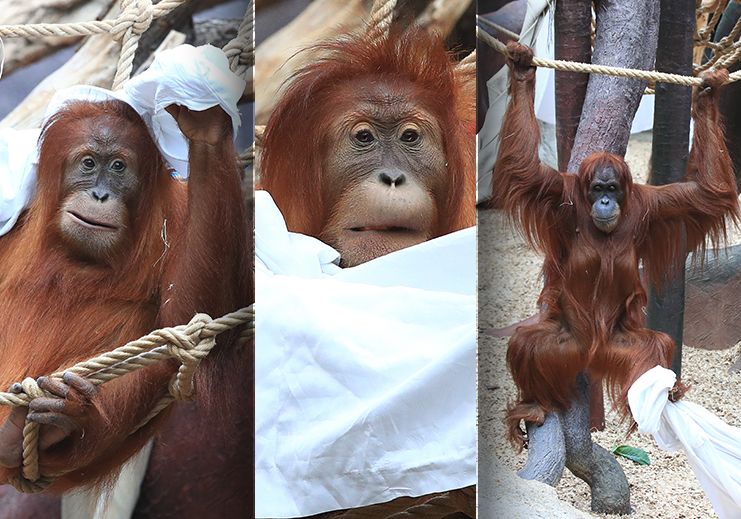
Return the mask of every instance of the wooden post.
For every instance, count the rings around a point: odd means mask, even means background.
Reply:
[[[689,151],[689,126],[692,91],[690,87],[660,83],[656,86],[652,149],[652,172],[649,182],[653,185],[662,185],[682,180],[686,170]],[[688,75],[692,75],[693,36],[695,25],[695,0],[661,0],[659,31],[659,40],[656,58],[657,71]],[[654,287],[650,287],[647,314],[647,327],[670,334],[676,345],[672,367],[677,376],[681,376],[681,359],[683,332],[685,285],[684,261],[682,257],[677,276],[667,281],[659,293]]]
[[[567,171],[572,148],[581,116],[589,78],[588,74],[573,72],[555,71],[555,96],[558,101],[555,105],[558,164],[559,171]],[[591,0],[561,0],[556,3],[555,14],[555,59],[586,63],[591,62]]]
[[[573,145],[581,116],[589,78],[589,74],[559,71],[555,71],[555,96],[558,101],[555,105],[557,150],[559,171],[567,171]],[[562,0],[556,3],[555,16],[555,59],[586,63],[591,62],[591,0]],[[590,380],[589,390],[590,430],[603,430],[605,426],[604,399],[601,380]]]

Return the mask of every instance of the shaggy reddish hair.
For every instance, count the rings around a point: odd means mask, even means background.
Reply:
[[[324,138],[334,121],[331,107],[337,101],[338,87],[344,82],[367,78],[369,82],[380,78],[409,82],[420,105],[435,116],[444,133],[444,144],[450,179],[447,199],[440,202],[440,221],[444,223],[440,235],[475,225],[475,74],[456,71],[455,65],[439,37],[414,26],[405,32],[393,31],[386,37],[370,40],[366,34],[350,35],[321,43],[307,50],[318,57],[296,73],[273,112],[265,129],[260,170],[260,187],[269,191],[285,218],[289,230],[317,236],[326,220],[329,209],[323,203],[322,161],[326,152]]]

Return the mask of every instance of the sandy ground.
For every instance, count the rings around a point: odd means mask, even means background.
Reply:
[[[535,303],[542,285],[540,277],[541,258],[511,231],[506,221],[498,211],[479,211],[479,329],[504,326],[532,315],[535,311]],[[671,519],[716,517],[709,502],[682,453],[670,454],[659,450],[651,436],[635,434],[625,441],[626,426],[621,424],[608,406],[606,431],[593,434],[593,439],[608,449],[616,444],[623,443],[642,448],[649,453],[651,465],[642,467],[622,458],[618,459],[630,483],[633,518],[664,518]],[[516,455],[504,438],[503,416],[507,402],[516,396],[515,388],[505,364],[506,340],[482,335],[479,339],[479,456],[494,456],[514,471],[524,464],[526,454]],[[741,354],[741,343],[732,348],[721,351],[707,351],[685,347],[683,354],[683,380],[693,386],[686,398],[705,407],[730,424],[741,427],[741,375],[727,373],[728,368]],[[648,171],[651,143],[650,132],[632,136],[626,159],[637,181],[643,181]],[[585,512],[589,512],[590,500],[589,487],[566,470],[556,490],[560,499]],[[732,243],[741,243],[741,233],[735,228],[731,232]]]

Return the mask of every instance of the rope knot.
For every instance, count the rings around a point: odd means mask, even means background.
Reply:
[[[23,391],[29,398],[31,400],[36,398],[45,396],[44,392],[38,385],[37,381],[34,378],[28,377],[21,382],[21,386]]]
[[[154,18],[154,8],[151,0],[122,0],[121,7],[121,12],[115,23],[111,29],[111,33],[114,39],[118,41],[122,40],[129,30],[135,35],[141,35],[149,28]]]
[[[192,362],[193,356],[191,352],[196,346],[198,341],[198,336],[193,337],[187,330],[180,330],[173,328],[162,329],[158,335],[167,340],[167,347],[168,353],[182,363]]]
[[[181,333],[187,340],[177,344],[171,343],[168,347],[168,351],[181,362],[178,372],[171,380],[168,388],[171,395],[177,400],[191,400],[195,394],[194,379],[196,370],[201,362],[215,346],[215,334],[207,327],[213,320],[206,314],[196,314]]]

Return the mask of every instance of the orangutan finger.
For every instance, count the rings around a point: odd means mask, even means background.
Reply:
[[[91,400],[97,393],[97,387],[90,381],[71,372],[65,372],[63,375],[63,379],[66,384],[75,389],[88,400]]]
[[[40,424],[53,426],[60,429],[67,435],[76,430],[80,429],[80,425],[77,420],[70,417],[65,414],[53,412],[30,412],[27,416],[28,421]]]
[[[40,397],[33,400],[29,403],[29,413],[44,413],[48,412],[59,413],[66,413],[66,402],[64,399],[51,397]]]
[[[58,380],[46,376],[42,376],[37,379],[37,383],[40,388],[58,397],[62,398],[66,398],[69,392],[69,386],[65,384]]]

